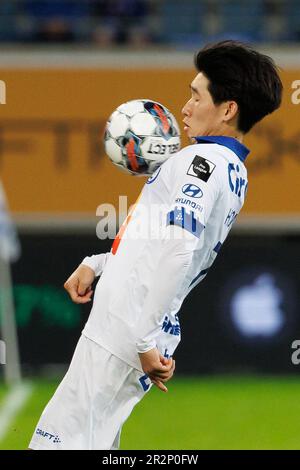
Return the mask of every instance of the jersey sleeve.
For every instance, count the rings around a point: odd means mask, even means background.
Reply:
[[[203,239],[202,235],[212,211],[213,207],[221,193],[222,182],[221,171],[222,173],[221,163],[218,165],[212,161],[198,155],[190,155],[183,153],[176,163],[173,174],[170,178],[170,185],[171,189],[170,194],[170,206],[166,216],[166,225],[177,225],[194,237],[196,244],[198,241],[199,247],[203,243]]]
[[[169,226],[165,233],[165,238],[162,242],[161,247],[158,265],[158,269],[153,276],[149,290],[145,300],[138,324],[137,324],[135,333],[136,339],[136,349],[140,354],[148,351],[156,346],[156,336],[162,324],[166,312],[181,286],[184,281],[192,259],[193,253],[193,246],[189,245],[189,241],[181,237],[182,228],[175,226]]]
[[[169,201],[165,216],[165,231],[162,239],[157,271],[153,277],[152,284],[147,295],[136,331],[136,349],[140,354],[156,347],[155,337],[159,333],[165,314],[171,303],[183,286],[194,256],[194,252],[202,247],[205,228],[214,206],[221,192],[218,171],[213,175],[215,169],[208,175],[198,177],[197,169],[200,161],[191,158],[179,163],[179,168],[175,168],[169,174],[171,188]],[[180,158],[185,158],[183,154]]]
[[[84,258],[81,264],[82,264],[89,267],[94,271],[96,276],[100,276],[102,273],[104,269],[110,255],[110,252],[106,253],[104,253],[96,255],[88,256]]]

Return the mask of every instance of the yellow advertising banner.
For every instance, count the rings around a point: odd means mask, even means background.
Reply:
[[[181,125],[181,108],[189,97],[189,85],[195,74],[194,70],[139,69],[135,70],[77,69],[48,69],[0,70],[0,79],[6,84],[6,104],[0,104],[1,121],[0,128],[0,159],[1,177],[6,190],[11,210],[15,213],[44,213],[51,214],[78,213],[95,214],[97,206],[102,203],[111,203],[117,207],[120,195],[128,195],[129,204],[134,202],[146,178],[126,175],[113,165],[104,153],[102,139],[105,122],[113,110],[124,101],[140,98],[148,98],[162,102],[173,112]],[[243,211],[244,215],[300,215],[299,185],[300,177],[300,106],[297,91],[297,85],[300,75],[300,70],[282,72],[285,90],[282,109],[256,126],[244,142],[251,150],[247,163],[249,174],[249,189],[246,203]],[[183,137],[183,146],[188,143]]]

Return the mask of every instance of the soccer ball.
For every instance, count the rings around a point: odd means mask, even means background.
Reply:
[[[133,175],[150,175],[166,160],[173,154],[180,150],[180,132],[179,127],[175,118],[166,107],[159,103],[148,99],[140,99],[127,102],[119,106],[111,115],[106,125],[104,138],[105,150],[108,156],[113,163],[120,168]]]

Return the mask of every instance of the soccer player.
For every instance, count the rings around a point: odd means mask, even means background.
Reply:
[[[193,144],[188,146],[170,158],[149,178],[133,211],[119,231],[110,253],[86,257],[64,285],[74,302],[90,302],[94,277],[101,275],[96,287],[91,313],[77,345],[69,370],[45,409],[35,430],[30,445],[31,449],[118,449],[122,425],[134,407],[153,385],[166,392],[166,382],[172,377],[175,367],[174,352],[180,340],[179,310],[187,294],[204,278],[211,267],[243,205],[247,189],[247,175],[245,161],[249,151],[242,143],[244,136],[257,122],[281,106],[282,84],[272,59],[241,43],[233,41],[224,41],[204,48],[194,57],[197,73],[190,86],[191,96],[182,109],[185,132]],[[163,217],[153,217],[150,210],[155,206],[162,207]],[[144,236],[143,227],[148,227],[150,235]]]

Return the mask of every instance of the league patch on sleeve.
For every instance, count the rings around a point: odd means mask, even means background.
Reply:
[[[201,180],[205,182],[207,182],[209,178],[214,170],[216,166],[214,163],[198,155],[196,155],[191,164],[186,174],[196,177]]]

